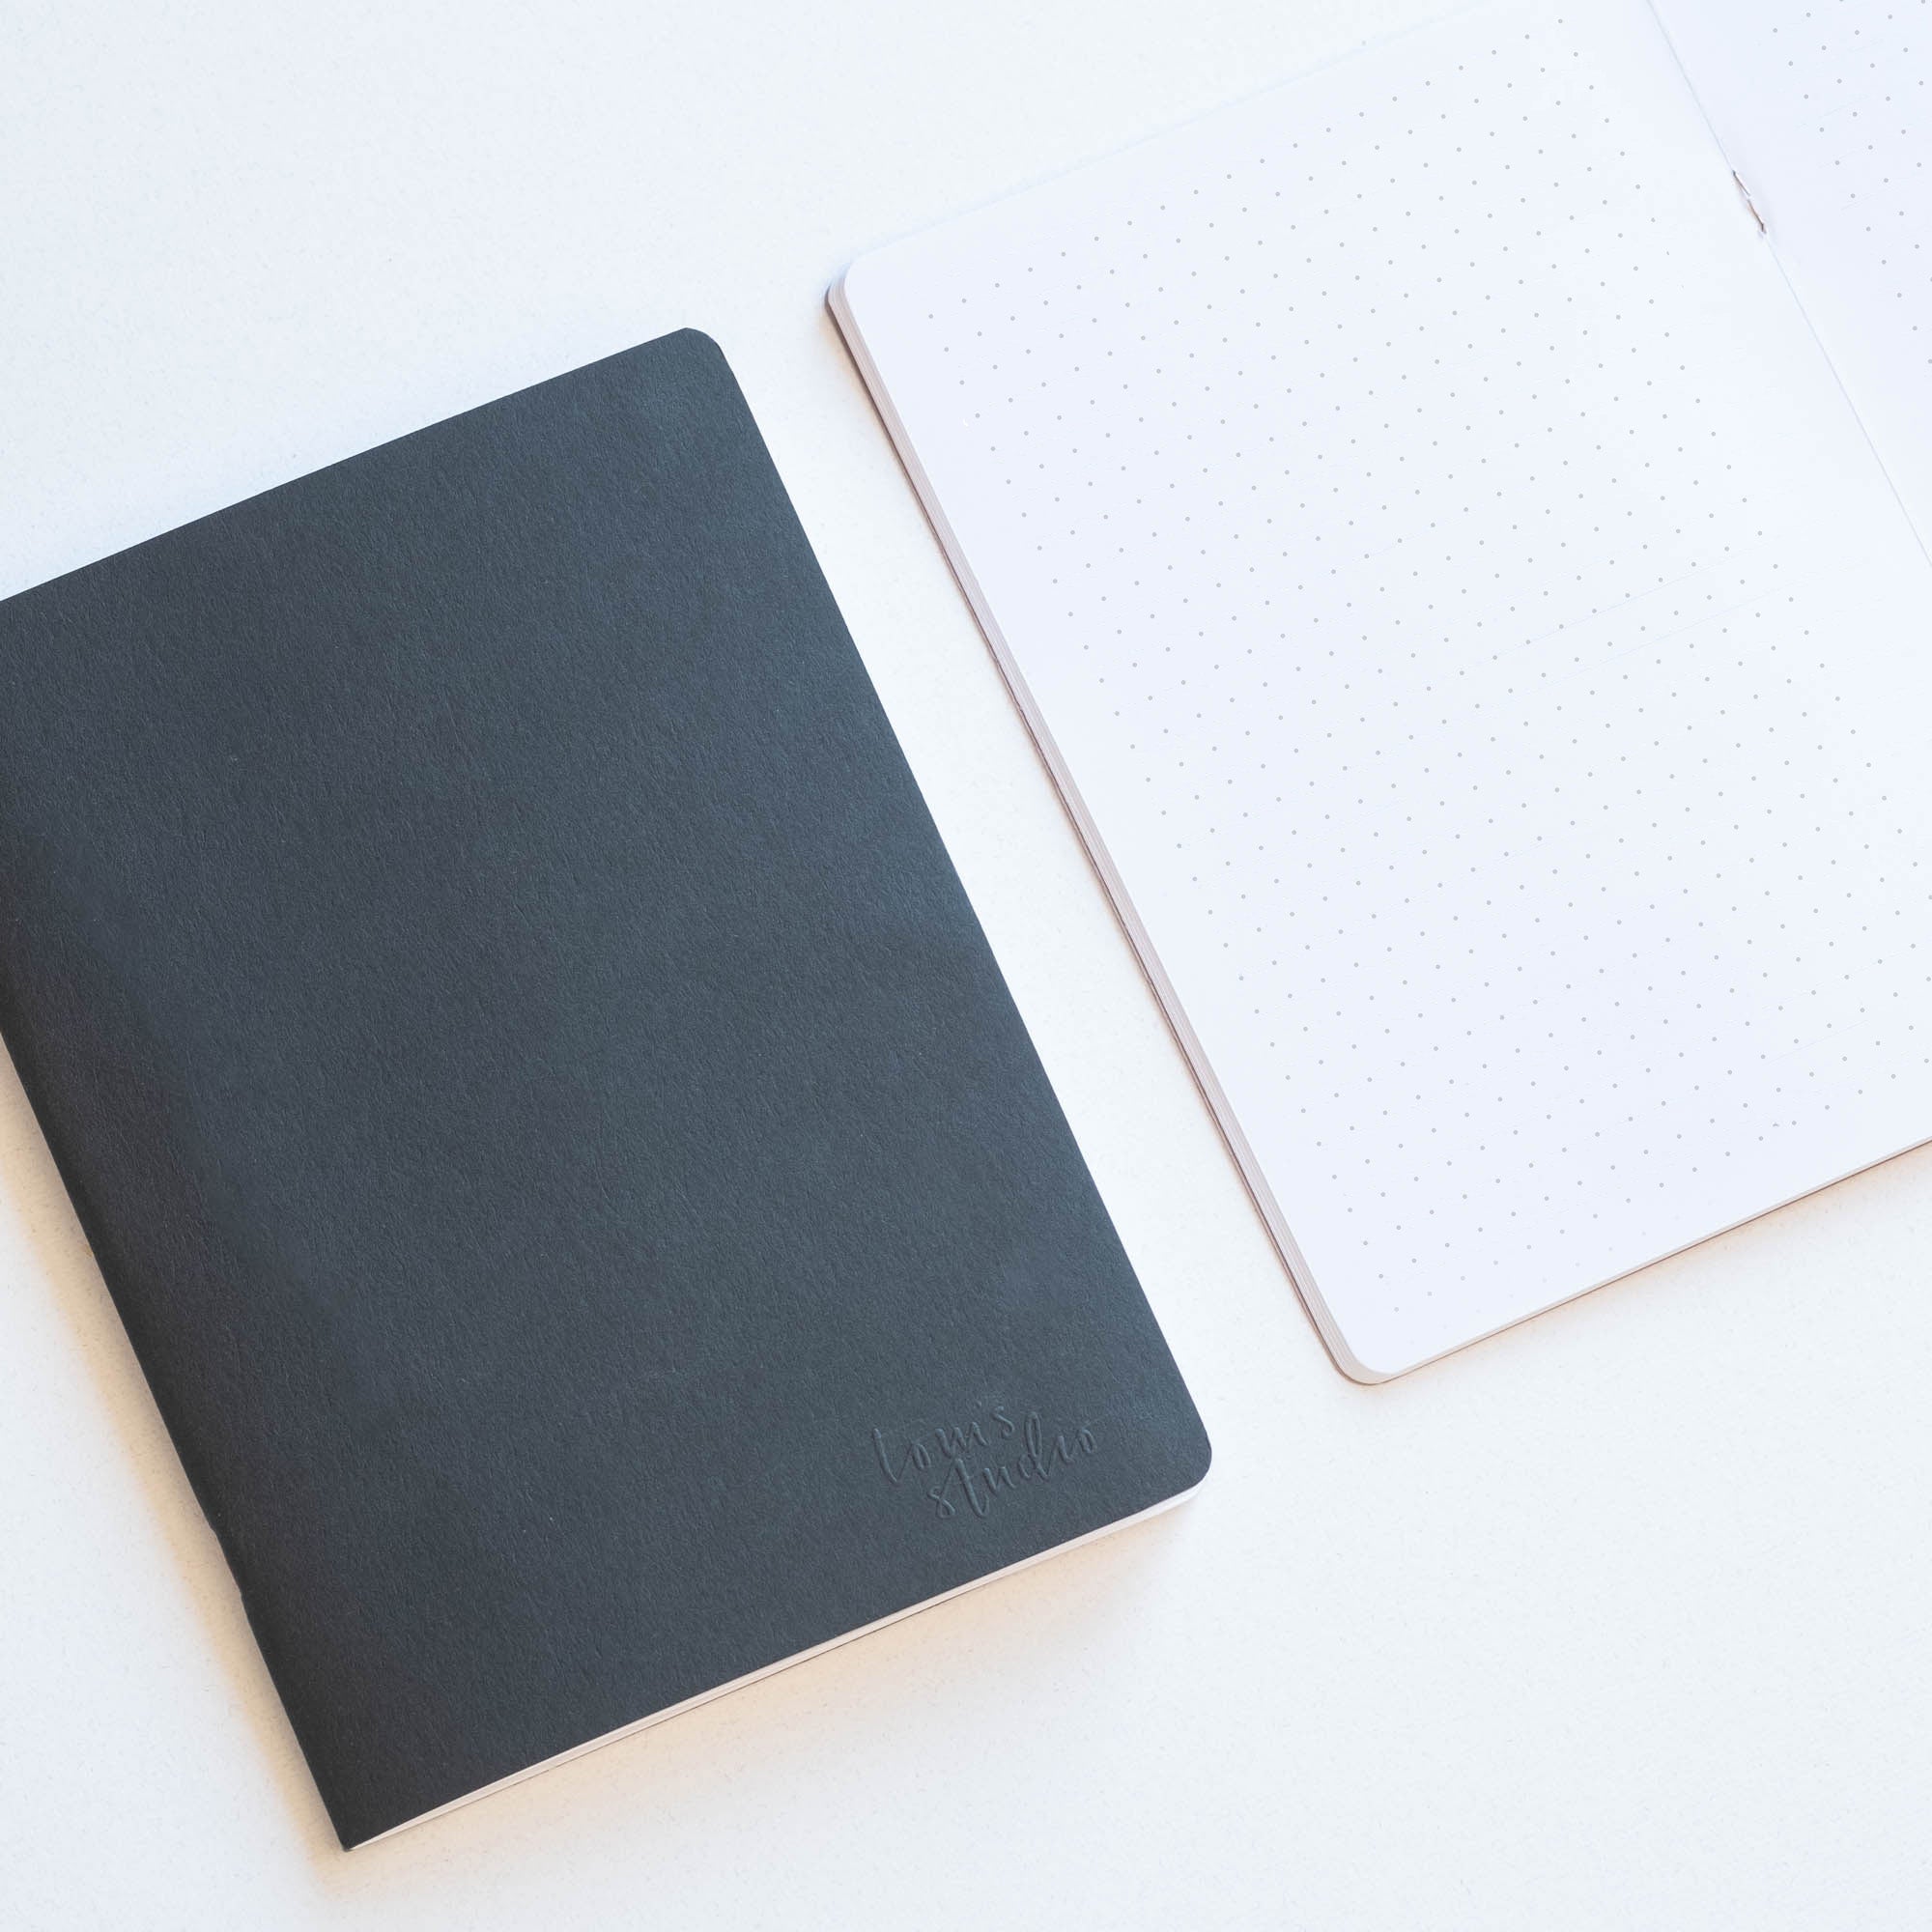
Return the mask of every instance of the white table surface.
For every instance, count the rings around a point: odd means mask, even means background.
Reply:
[[[0,1917],[4,1927],[1261,1926],[1341,1928],[1920,1927],[1932,1919],[1931,1153],[1906,1158],[1386,1388],[1354,1388],[1327,1365],[1121,937],[819,300],[825,282],[859,248],[1186,117],[1434,10],[1425,0],[1176,0],[606,4],[97,5],[18,0],[0,18],[0,594],[412,428],[685,323],[707,327],[730,355],[1216,1441],[1214,1476],[1182,1511],[963,1599],[373,1849],[337,1851],[240,1611],[11,1071],[0,1075]]]

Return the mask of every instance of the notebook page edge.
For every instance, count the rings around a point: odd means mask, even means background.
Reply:
[[[1374,1369],[1356,1356],[1323,1299],[1281,1208],[1116,867],[996,618],[865,339],[864,327],[852,302],[849,283],[860,257],[832,283],[826,298],[900,462],[975,617],[997,668],[1168,1027],[1232,1156],[1302,1305],[1339,1372],[1359,1384],[1374,1386],[1420,1363],[1390,1370]]]

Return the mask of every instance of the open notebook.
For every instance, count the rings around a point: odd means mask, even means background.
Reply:
[[[859,261],[832,296],[837,316],[1302,1293],[1340,1365],[1365,1380],[1398,1373],[1932,1136],[1932,244],[1922,103],[1932,83],[1932,28],[1875,3],[1611,0],[1570,11],[1510,5],[1463,14]]]

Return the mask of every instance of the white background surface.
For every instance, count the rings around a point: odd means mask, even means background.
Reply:
[[[1932,1918],[1928,1664],[1932,1155],[1912,1156],[1382,1390],[1344,1383],[1300,1314],[818,300],[828,277],[858,249],[1288,74],[1429,7],[1125,4],[759,7],[21,7],[0,19],[0,593],[24,586],[321,463],[686,322],[708,327],[730,354],[1216,1440],[1215,1475],[1181,1512],[923,1616],[385,1844],[336,1851],[240,1612],[11,1074],[0,1085],[0,1918],[5,1926],[700,1926],[1915,1927]]]

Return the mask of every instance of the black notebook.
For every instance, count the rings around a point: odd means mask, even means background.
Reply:
[[[1176,1498],[1201,1480],[1209,1452],[1198,1419],[742,398],[715,345],[687,331],[595,364],[339,464],[0,604],[0,1026],[343,1842],[356,1843]]]

